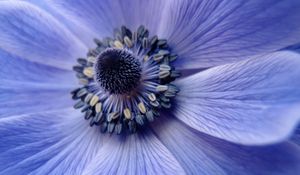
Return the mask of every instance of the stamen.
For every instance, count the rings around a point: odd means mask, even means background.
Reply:
[[[90,106],[95,106],[99,99],[100,98],[96,95],[94,95],[90,101]]]
[[[156,87],[156,91],[159,92],[163,92],[167,90],[168,88],[168,86],[166,85],[159,85]]]
[[[140,26],[137,30],[132,32],[124,26],[119,29],[114,30],[114,38],[107,37],[102,40],[93,39],[97,46],[95,49],[90,49],[86,58],[77,58],[77,64],[73,68],[82,87],[76,89],[71,92],[73,100],[78,100],[74,106],[75,109],[81,109],[86,120],[90,120],[89,125],[92,126],[96,125],[100,127],[101,132],[115,133],[120,134],[125,131],[133,133],[142,128],[146,124],[155,120],[159,115],[160,110],[171,108],[171,99],[175,97],[179,90],[175,85],[170,83],[180,76],[180,72],[176,70],[172,63],[177,58],[176,54],[171,53],[166,39],[160,39],[155,35],[149,37],[149,32],[144,26]]]
[[[154,93],[149,94],[148,96],[151,101],[155,101],[156,99],[156,97]]]
[[[83,74],[90,78],[92,78],[94,74],[93,68],[92,67],[88,67],[83,70]]]
[[[143,102],[140,102],[138,105],[138,107],[141,113],[145,114],[146,112],[146,108]]]
[[[95,109],[96,113],[100,113],[102,109],[102,103],[97,103],[95,107]]]
[[[124,111],[125,118],[127,119],[131,119],[131,114],[130,109],[126,108]]]

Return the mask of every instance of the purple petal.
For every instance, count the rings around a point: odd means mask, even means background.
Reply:
[[[173,1],[165,12],[165,16],[169,18],[164,21],[162,28],[164,32],[161,35],[169,39],[170,44],[175,52],[182,58],[177,61],[177,66],[183,69],[191,68],[208,67],[219,65],[244,59],[252,55],[272,52],[296,43],[300,41],[300,23],[295,21],[300,21],[300,0],[295,0],[279,1],[275,0],[229,1],[221,1],[217,0],[207,1],[199,1]]]
[[[284,49],[285,50],[290,50],[300,53],[300,43],[298,43],[293,45],[292,45]]]
[[[82,174],[82,172],[92,159],[101,145],[99,131],[94,128],[89,127],[88,123],[84,123],[82,116],[73,110],[61,110],[54,112],[46,112],[27,115],[22,115],[6,119],[0,119],[0,174],[61,174],[62,172],[65,174]]]
[[[106,139],[103,143],[103,145],[96,156],[94,158],[90,165],[83,174],[150,174],[184,174],[184,170],[182,169],[180,165],[177,161],[168,150],[156,137],[153,133],[148,132],[148,133],[139,135],[139,134],[130,135],[124,139],[124,136],[117,138],[113,136]]]
[[[113,29],[121,27],[122,24],[132,29],[136,29],[140,25],[145,25],[149,30],[150,28],[150,33],[154,35],[158,33],[159,26],[162,21],[163,23],[163,13],[166,6],[166,1],[154,0],[150,1],[144,0],[118,0],[112,1],[108,0],[104,0],[100,2],[96,0],[80,0],[76,1],[60,0],[48,0],[49,4],[59,11],[63,15],[67,16],[69,20],[78,23],[78,21],[88,29],[93,32],[88,33],[84,33],[81,35],[89,35],[91,43],[93,38],[111,37],[113,34]]]
[[[291,139],[292,142],[300,146],[300,124],[296,129],[294,134],[293,135]]]
[[[14,1],[0,1],[0,22],[1,20],[0,29],[1,30],[0,37],[0,47],[4,50],[20,57],[39,63],[70,69],[73,64],[75,58],[82,56],[86,53],[86,47],[64,27],[60,23],[47,13],[26,2]]]
[[[77,83],[73,74],[73,72],[37,63],[34,63],[27,60],[12,55],[0,49],[0,90],[0,118],[14,116],[14,115],[31,113],[39,111],[54,110],[72,106],[74,102],[71,101],[70,92]]]
[[[28,2],[44,10],[58,20],[59,20],[60,23],[64,24],[68,29],[69,30],[74,33],[75,36],[78,36],[78,39],[84,43],[86,45],[90,47],[95,47],[95,45],[90,38],[91,36],[92,31],[87,28],[86,26],[81,24],[78,19],[76,19],[70,20],[73,19],[69,16],[65,14],[61,14],[58,9],[54,6],[50,5],[49,4],[47,1],[35,0],[26,0],[26,2]]]
[[[299,165],[300,161],[300,148],[287,142],[275,145],[257,147],[243,146],[227,142],[223,140],[212,137],[194,130],[188,127],[182,123],[172,118],[161,117],[159,122],[153,124],[153,128],[158,137],[176,158],[188,174],[237,174],[241,175],[260,174],[289,174],[293,175],[298,173],[300,169]]]
[[[292,132],[300,118],[300,55],[287,51],[283,51],[235,63],[215,67],[183,79],[176,84],[182,89],[176,99],[177,105],[174,109],[175,116],[190,126],[198,130],[219,138],[243,144],[264,144],[278,142],[288,137]]]
[[[0,87],[0,118],[4,118],[13,117],[17,115],[30,114],[38,112],[51,111],[55,111],[60,109],[72,107],[74,103],[71,98],[69,93],[69,89],[56,89],[46,88],[42,86],[21,83],[19,84],[15,84],[5,87]],[[27,88],[20,88],[26,84]],[[27,87],[30,86],[31,88]]]
[[[71,87],[77,84],[73,71],[63,69],[34,62],[29,61],[29,60],[18,57],[0,49],[0,79],[3,80],[1,84],[4,80],[7,81],[19,83],[26,83],[47,84],[47,86],[60,88]]]

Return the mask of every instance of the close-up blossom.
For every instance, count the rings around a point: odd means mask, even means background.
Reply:
[[[7,175],[47,174],[64,175],[115,175],[124,174],[129,175],[160,174],[239,175],[300,174],[300,27],[300,0],[134,0],[0,0],[0,174]]]

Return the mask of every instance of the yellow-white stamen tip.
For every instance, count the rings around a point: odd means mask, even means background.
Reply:
[[[92,93],[88,93],[84,99],[84,102],[89,103],[93,96],[93,94]]]
[[[87,59],[88,62],[95,63],[96,62],[96,58],[92,56],[89,56]]]
[[[114,119],[115,119],[119,117],[119,113],[115,112],[110,112],[112,113],[109,113],[107,117],[107,121],[110,122]]]
[[[132,42],[128,36],[125,36],[124,38],[124,42],[127,46],[127,47],[131,48],[133,46]]]
[[[167,90],[168,88],[168,86],[166,85],[159,85],[156,87],[156,91],[161,92],[163,92]]]
[[[90,101],[90,106],[95,106],[99,99],[100,98],[96,95],[94,95]]]
[[[125,108],[123,112],[126,119],[131,119],[131,112],[127,107],[126,110]]]
[[[146,108],[143,102],[140,102],[138,105],[138,107],[141,113],[144,113],[142,114],[146,113]]]
[[[148,97],[151,101],[155,101],[156,99],[156,95],[153,93],[152,93],[148,95]]]
[[[122,43],[118,40],[114,41],[114,46],[117,48],[122,49],[124,47]]]
[[[112,119],[115,119],[119,117],[119,113],[118,112],[114,112],[110,114],[112,114]]]
[[[102,103],[97,103],[95,107],[95,109],[96,113],[97,113],[101,112],[102,108]]]
[[[92,78],[94,74],[94,71],[92,67],[88,67],[83,70],[83,74],[90,78]]]
[[[87,79],[81,78],[79,80],[79,84],[83,85],[87,85],[89,82]]]
[[[149,60],[149,56],[147,55],[145,55],[143,59],[145,63],[146,62]]]

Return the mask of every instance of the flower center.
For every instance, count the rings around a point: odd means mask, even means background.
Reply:
[[[131,133],[144,128],[143,126],[158,117],[161,110],[168,110],[171,106],[171,101],[180,90],[172,83],[180,74],[171,63],[176,60],[177,56],[171,53],[166,40],[160,39],[156,36],[149,37],[149,32],[144,26],[140,26],[137,30],[133,32],[122,25],[121,29],[115,29],[113,38],[107,37],[102,40],[94,39],[97,47],[89,51],[86,58],[77,58],[78,65],[73,66],[74,70],[81,86],[71,92],[73,99],[77,101],[73,108],[80,109],[84,114],[84,118],[90,121],[90,126],[99,125],[102,132],[115,132],[118,134],[129,131]]]
[[[136,88],[139,83],[141,76],[141,65],[139,61],[128,51],[120,49],[108,48],[99,55],[96,62],[95,67],[95,75],[96,73],[95,79],[103,89],[113,94],[120,94],[127,93],[131,91]]]

